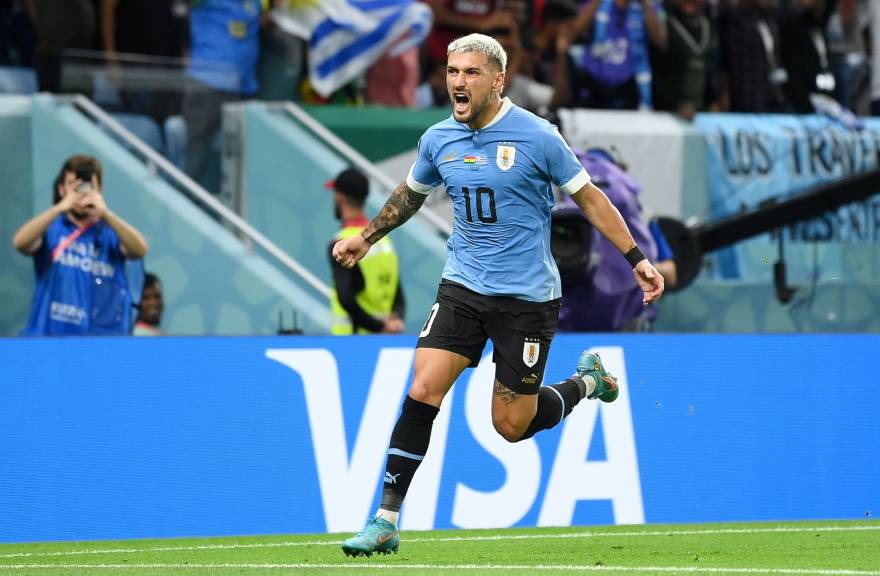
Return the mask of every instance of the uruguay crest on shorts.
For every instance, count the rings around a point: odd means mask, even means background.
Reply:
[[[497,148],[496,161],[497,166],[502,170],[505,171],[509,170],[514,164],[516,149],[514,146],[499,145]]]
[[[536,364],[538,360],[540,352],[540,342],[536,339],[527,339],[524,341],[523,356],[523,361],[526,366],[530,368]]]

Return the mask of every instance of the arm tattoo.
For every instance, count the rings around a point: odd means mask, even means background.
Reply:
[[[405,183],[401,183],[391,194],[380,212],[361,233],[368,243],[374,244],[392,230],[407,221],[419,209],[428,195],[418,193],[410,189]]]
[[[521,394],[512,391],[502,384],[497,380],[495,380],[493,392],[494,396],[498,397],[508,406],[520,398]]]

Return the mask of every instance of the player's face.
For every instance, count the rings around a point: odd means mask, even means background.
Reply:
[[[504,75],[491,64],[487,55],[476,53],[451,53],[448,57],[446,80],[454,117],[456,121],[469,124],[473,128],[480,128],[490,121],[496,111],[489,106],[494,90],[499,92],[503,86]]]

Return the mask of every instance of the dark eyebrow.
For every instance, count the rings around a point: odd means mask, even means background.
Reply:
[[[473,66],[468,68],[464,71],[469,72],[474,72],[474,71],[478,72],[482,71],[482,68],[478,66]],[[446,68],[449,73],[449,71],[453,71],[457,72],[459,69],[453,66],[449,65],[448,64]]]

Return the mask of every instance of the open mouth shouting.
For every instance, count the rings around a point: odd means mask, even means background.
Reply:
[[[470,109],[470,98],[468,94],[464,92],[456,91],[453,94],[453,111],[458,116],[463,116],[467,114]]]

